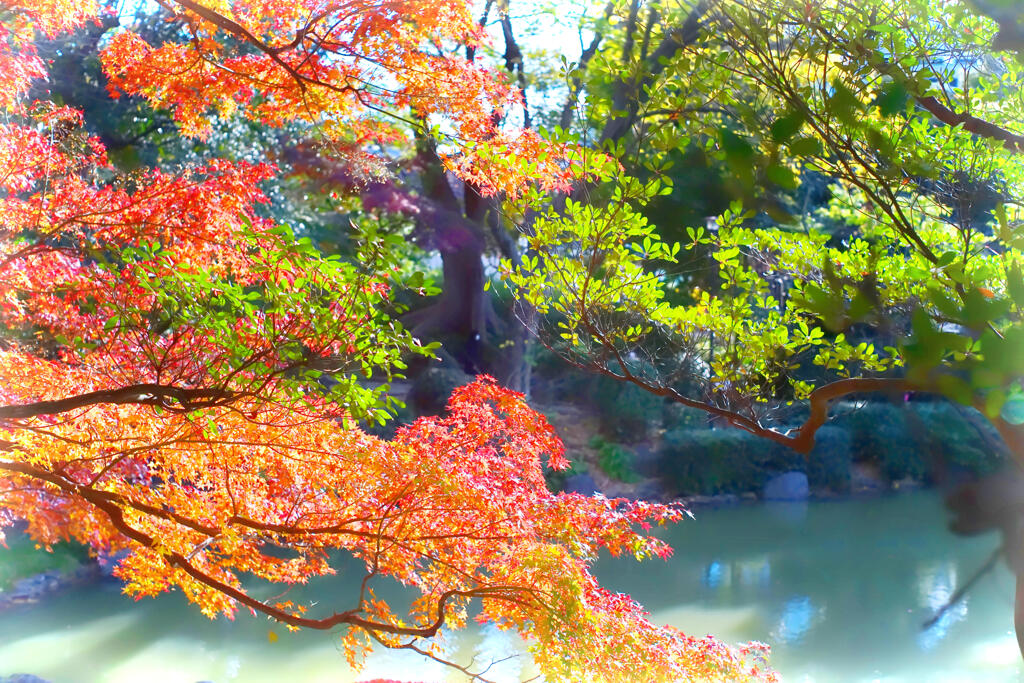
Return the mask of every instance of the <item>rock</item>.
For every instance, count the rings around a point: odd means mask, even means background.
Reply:
[[[769,480],[765,485],[763,491],[763,499],[770,501],[802,501],[807,499],[809,495],[809,485],[807,476],[804,472],[792,471],[777,476]]]
[[[588,473],[580,473],[569,476],[566,481],[566,492],[572,493],[576,493],[589,496],[599,492],[598,486],[594,478]]]
[[[872,463],[864,462],[861,462],[852,464],[851,471],[851,492],[855,494],[863,494],[878,493],[889,489],[879,470],[878,466]]]
[[[24,596],[28,598],[37,598],[42,595],[57,590],[61,584],[61,572],[54,570],[50,570],[15,582],[12,592],[15,596]]]
[[[10,591],[0,591],[0,611],[19,605],[36,603],[45,598],[75,585],[94,580],[100,576],[100,570],[98,565],[91,562],[64,573],[56,570],[47,571],[15,582]],[[0,683],[7,683],[6,679],[0,678]]]

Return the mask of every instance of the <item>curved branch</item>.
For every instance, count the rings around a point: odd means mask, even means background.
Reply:
[[[917,103],[943,123],[950,126],[962,125],[963,129],[978,136],[1001,141],[1006,149],[1015,153],[1024,153],[1024,136],[1013,133],[990,122],[965,113],[958,113],[940,103],[934,96],[916,98]]]
[[[359,95],[360,89],[349,85],[340,86],[318,79],[308,77],[282,59],[280,54],[301,43],[307,35],[316,21],[326,15],[322,13],[312,18],[308,24],[297,32],[295,40],[290,43],[277,47],[269,46],[240,24],[192,0],[166,0],[160,4],[174,3],[211,23],[239,39],[252,45],[267,55],[296,81],[303,90],[309,85],[321,86],[337,92],[349,92]]]
[[[582,322],[589,333],[593,335],[601,345],[614,356],[622,370],[621,375],[597,363],[583,364],[565,358],[571,364],[582,369],[588,369],[621,381],[626,381],[654,395],[670,399],[685,406],[698,409],[723,419],[732,426],[789,447],[805,455],[813,449],[816,431],[827,421],[829,405],[835,400],[851,394],[879,392],[902,392],[921,388],[902,378],[877,378],[865,377],[841,379],[816,388],[808,397],[810,410],[807,420],[796,430],[794,436],[763,427],[757,421],[739,413],[684,396],[671,387],[654,384],[634,375],[615,346],[584,316]]]

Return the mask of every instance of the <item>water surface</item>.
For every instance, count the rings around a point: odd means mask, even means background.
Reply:
[[[728,641],[762,640],[773,646],[771,662],[786,681],[992,682],[1024,680],[1012,628],[1012,577],[1003,564],[982,579],[966,598],[927,631],[920,627],[987,558],[1000,540],[994,535],[962,540],[949,534],[938,498],[926,492],[865,501],[755,506],[697,512],[697,519],[663,531],[676,553],[669,562],[602,559],[596,570],[607,587],[632,594],[652,611],[654,618],[696,635],[713,634]],[[291,633],[265,619],[241,614],[234,620],[208,621],[176,594],[136,602],[119,594],[117,585],[106,584],[67,592],[39,606],[0,614],[0,675],[28,671],[55,682],[348,681],[387,677],[421,681],[463,680],[453,672],[409,653],[384,652],[372,655],[363,673],[349,672],[335,634],[310,632]],[[505,658],[522,647],[515,638],[493,629],[447,636],[449,651],[460,661],[497,662],[487,677],[514,682],[534,675],[527,657]],[[304,595],[332,605],[349,605],[359,573],[356,567],[342,568],[341,574],[289,595],[291,599]]]

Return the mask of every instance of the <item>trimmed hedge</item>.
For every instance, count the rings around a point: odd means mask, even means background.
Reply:
[[[803,468],[803,459],[801,455],[783,446],[736,429],[678,429],[664,434],[660,463],[660,473],[666,485],[673,493],[711,495],[723,493],[759,492],[766,481],[780,472]]]
[[[833,421],[818,430],[813,451],[806,457],[776,443],[736,429],[678,428],[665,433],[658,461],[659,470],[666,487],[674,493],[709,495],[724,493],[759,492],[768,479],[783,472],[797,470],[805,472],[813,489],[844,493],[850,490],[852,462],[874,463],[887,480],[895,481],[907,478],[927,482],[944,479],[951,470],[973,474],[986,474],[996,471],[1005,461],[1006,455],[994,430],[980,414],[942,401],[903,403],[872,402],[857,406],[846,404],[836,407]]]
[[[851,488],[852,439],[848,430],[832,425],[825,425],[819,429],[815,436],[815,445],[805,462],[805,470],[810,486],[815,489],[825,488],[837,493],[848,493]]]
[[[909,477],[916,480],[924,480],[929,471],[928,454],[923,442],[924,434],[910,428],[910,421],[902,407],[890,403],[872,402],[845,412],[846,406],[840,408],[834,424],[849,431],[852,441],[851,445],[853,460],[877,463],[881,473],[889,482]]]
[[[911,402],[905,403],[874,402],[858,407],[843,405],[836,410],[835,425],[845,429],[852,435],[852,459],[857,462],[873,462],[891,482],[908,477],[929,482],[950,467],[976,474],[986,474],[996,471],[1005,461],[1006,453],[995,430],[982,416],[972,409],[958,407],[944,401]]]

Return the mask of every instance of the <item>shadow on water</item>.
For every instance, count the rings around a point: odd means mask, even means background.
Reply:
[[[1012,631],[1012,578],[1001,564],[927,630],[920,628],[988,556],[999,540],[991,536],[963,540],[948,534],[939,498],[926,492],[866,501],[756,506],[696,512],[698,519],[658,531],[676,550],[672,560],[642,563],[602,558],[596,571],[610,589],[630,593],[651,610],[655,619],[697,635],[711,633],[728,641],[763,640],[773,647],[772,663],[787,681],[1024,681]],[[0,614],[0,674],[28,671],[55,681],[340,681],[386,677],[414,680],[460,680],[454,673],[405,651],[373,654],[359,677],[348,670],[335,633],[291,633],[269,621],[242,614],[235,620],[206,620],[177,594],[136,602],[119,594],[116,585],[77,589],[35,607]],[[486,627],[475,632],[449,636],[448,647],[461,661],[496,662],[488,677],[514,682],[534,674],[527,658],[517,655],[523,644],[513,635]],[[359,577],[358,567],[343,565],[341,573],[289,594],[289,599],[316,599],[323,605],[348,606]]]

